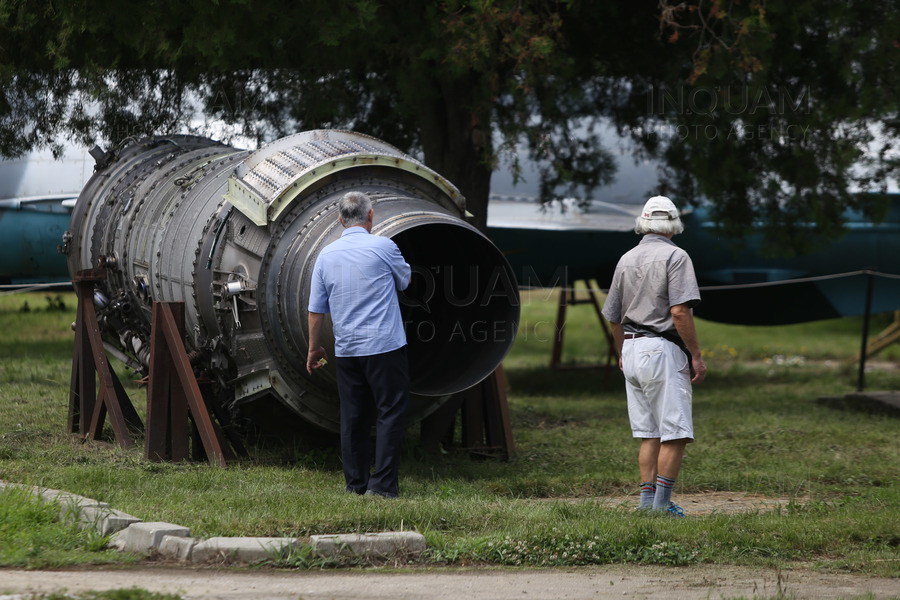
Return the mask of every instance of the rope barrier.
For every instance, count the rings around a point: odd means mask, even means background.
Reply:
[[[870,270],[861,270],[849,272],[802,278],[797,278],[765,282],[760,282],[741,284],[699,286],[700,292],[707,291],[735,290],[777,286],[790,284],[814,282],[852,277],[862,275],[870,275],[883,278],[900,280],[900,274],[893,274]],[[586,288],[566,287],[556,286],[552,288],[548,288],[537,286],[519,286],[519,290],[529,291],[553,289],[568,292],[583,290]],[[598,288],[604,293],[609,289]]]
[[[27,285],[19,284],[6,284],[0,285],[0,295],[6,295],[39,291],[50,289],[60,289],[66,287],[71,287],[71,282],[56,282],[54,283],[32,284]]]
[[[869,275],[893,279],[900,279],[900,275],[896,274],[883,273],[878,271],[866,270],[857,271],[803,278],[799,278],[765,282],[712,286],[701,286],[699,291],[714,290],[729,290],[746,289],[812,282],[845,278],[863,275]]]
[[[870,275],[883,278],[900,280],[900,274],[893,274],[870,270],[860,270],[849,272],[802,278],[797,278],[774,281],[739,284],[704,286],[699,287],[700,292],[707,291],[734,290],[747,289],[831,280],[852,277],[862,275]],[[0,285],[0,290],[0,295],[38,291],[49,289],[66,287],[72,285],[68,282],[57,282],[55,283],[35,284],[24,286],[20,284],[12,284]],[[585,288],[555,286],[551,288],[536,286],[519,285],[520,291],[555,290],[570,292],[584,290]],[[596,288],[605,293],[608,289]]]

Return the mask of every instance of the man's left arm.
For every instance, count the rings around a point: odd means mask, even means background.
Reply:
[[[394,280],[396,289],[402,291],[407,288],[411,281],[411,267],[405,260],[397,245],[393,243],[389,258],[389,262]]]

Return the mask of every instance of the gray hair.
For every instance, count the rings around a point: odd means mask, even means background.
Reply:
[[[635,233],[642,235],[648,233],[654,233],[662,235],[675,235],[684,232],[684,226],[679,216],[673,219],[647,219],[639,215],[635,221]]]
[[[369,211],[372,210],[372,203],[370,198],[364,193],[356,191],[352,191],[345,194],[339,202],[339,208],[340,214],[344,227],[359,226],[364,225],[368,218]]]
[[[648,199],[635,221],[635,232],[640,235],[651,233],[669,236],[682,233],[684,229],[676,205],[667,196],[657,195]]]

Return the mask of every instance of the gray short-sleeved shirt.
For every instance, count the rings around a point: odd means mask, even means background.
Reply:
[[[699,290],[691,260],[687,253],[666,237],[655,234],[645,234],[637,246],[623,255],[617,265],[602,313],[609,322],[623,324],[625,329],[635,331],[645,329],[662,332],[675,329],[669,308],[681,304],[687,304],[692,308],[700,302]]]

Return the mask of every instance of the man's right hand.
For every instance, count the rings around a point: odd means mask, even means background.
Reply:
[[[324,365],[319,362],[322,358],[327,360],[327,354],[324,348],[320,346],[314,349],[310,347],[307,360],[307,371],[311,374],[314,369],[320,368]]]

